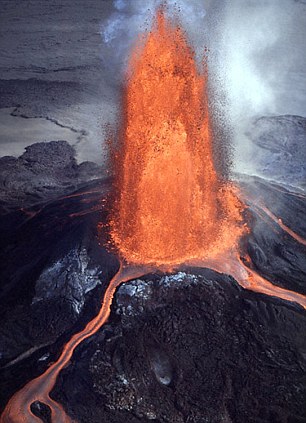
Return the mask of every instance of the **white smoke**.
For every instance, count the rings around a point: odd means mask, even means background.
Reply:
[[[222,87],[224,94],[226,107],[221,110],[229,121],[234,133],[234,139],[237,151],[236,164],[245,164],[245,157],[249,152],[250,146],[244,134],[254,116],[272,114],[294,114],[306,116],[305,88],[306,84],[306,57],[304,53],[306,36],[306,6],[304,1],[289,0],[168,0],[166,9],[169,16],[179,15],[180,22],[196,52],[197,58],[201,59],[205,46],[209,48],[209,58],[210,78]],[[113,0],[114,11],[102,25],[101,32],[108,54],[107,61],[112,77],[121,82],[129,52],[139,33],[149,30],[156,10],[161,4],[165,4],[165,0]]]
[[[218,71],[224,83],[227,100],[226,113],[230,120],[234,133],[234,140],[236,148],[235,169],[246,172],[252,172],[252,166],[256,160],[254,149],[245,134],[249,128],[250,122],[255,116],[285,114],[306,115],[306,100],[305,95],[306,75],[305,71],[306,57],[303,53],[306,36],[306,5],[292,0],[232,0],[224,3],[220,25],[221,31],[216,41],[219,59]]]
[[[165,10],[166,15],[172,18],[178,16],[183,28],[186,30],[188,38],[196,51],[198,57],[201,57],[205,46],[203,41],[205,32],[205,13],[204,3],[200,0],[168,0],[165,4],[165,0],[148,0],[144,1],[138,0],[114,0],[113,4],[115,10],[107,20],[101,25],[101,34],[104,42],[108,50],[108,59],[110,60],[111,66],[124,71],[132,45],[137,39],[138,35],[151,29],[152,21],[157,9],[162,5],[166,5]],[[119,76],[122,77],[121,71]]]

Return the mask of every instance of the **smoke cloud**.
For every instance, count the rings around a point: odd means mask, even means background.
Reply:
[[[251,120],[256,116],[275,114],[293,114],[306,116],[305,88],[306,84],[306,57],[303,53],[306,37],[306,2],[295,0],[221,0],[217,2],[209,0],[168,0],[166,9],[169,16],[178,16],[183,27],[196,52],[196,56],[200,61],[205,47],[209,48],[209,60],[210,78],[223,92],[222,114],[226,115],[232,129],[237,152],[236,157],[236,165],[243,163],[245,153],[250,147],[245,134]],[[110,78],[117,84],[122,82],[129,52],[139,33],[149,30],[156,10],[165,1],[161,0],[133,1],[129,0],[113,0],[114,11],[101,26],[101,34],[105,45]]]
[[[205,6],[203,2],[198,0],[168,0],[165,4],[165,0],[148,0],[144,1],[118,0],[113,1],[114,11],[111,15],[101,26],[101,32],[102,38],[108,50],[109,67],[120,69],[120,77],[122,77],[128,58],[129,53],[139,34],[144,32],[150,30],[153,18],[159,6],[166,4],[165,13],[171,18],[178,16],[180,21],[196,51],[199,58],[204,49],[205,19]]]

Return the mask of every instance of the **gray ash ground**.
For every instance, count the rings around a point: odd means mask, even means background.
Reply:
[[[105,122],[113,122],[116,92],[114,88],[114,75],[118,74],[118,69],[114,70],[110,61],[112,56],[107,47],[103,45],[101,34],[101,26],[114,10],[113,1],[93,0],[88,1],[80,0],[51,1],[37,0],[24,2],[17,0],[1,0],[0,31],[0,135],[1,155],[20,155],[25,147],[35,142],[65,139],[76,148],[79,161],[92,160],[100,164],[103,160],[101,146],[104,138],[103,131]]]
[[[306,419],[306,311],[297,304],[245,290],[231,277],[207,269],[181,268],[170,274],[151,274],[123,284],[116,292],[109,321],[92,337],[85,341],[76,349],[69,366],[62,371],[51,396],[62,404],[70,415],[79,422],[182,422],[231,422],[235,423],[262,422],[303,423]],[[52,151],[59,155],[58,160],[67,164],[48,173],[35,151],[49,147],[41,144],[30,148],[24,156],[14,161],[15,173],[24,172],[12,191],[2,181],[0,187],[1,202],[0,272],[1,288],[0,295],[1,407],[5,406],[9,398],[30,380],[45,371],[50,363],[56,360],[65,342],[97,314],[107,285],[119,266],[118,258],[104,248],[106,239],[98,238],[97,223],[107,220],[107,209],[104,204],[111,185],[109,179],[78,178],[79,167],[68,153],[67,145],[60,143]],[[263,217],[251,204],[246,214],[253,229],[240,247],[251,255],[253,268],[277,285],[305,294],[306,268],[306,247],[294,240],[267,216]],[[258,178],[240,177],[239,185],[246,194],[251,193],[295,231],[305,237],[305,197],[296,195],[283,187]],[[32,405],[33,412],[47,422],[50,410],[38,402]],[[5,171],[8,159],[1,159],[0,177]],[[28,193],[24,193],[24,178],[29,186]],[[16,207],[22,197],[23,209]],[[31,163],[30,171],[24,163]]]

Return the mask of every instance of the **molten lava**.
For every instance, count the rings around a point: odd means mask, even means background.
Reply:
[[[137,46],[131,57],[129,68],[129,76],[125,102],[125,111],[122,127],[122,136],[119,157],[116,164],[118,177],[117,184],[119,194],[112,223],[112,237],[120,252],[129,263],[165,265],[179,264],[196,257],[213,257],[235,245],[243,230],[239,225],[241,204],[229,188],[220,182],[214,165],[212,147],[212,136],[207,95],[207,74],[198,72],[193,51],[189,46],[182,30],[166,20],[163,13],[159,12],[154,26],[142,46]]]
[[[242,261],[237,242],[246,229],[242,224],[241,213],[242,205],[233,187],[220,181],[214,166],[212,147],[212,136],[206,87],[206,75],[197,71],[193,52],[187,43],[183,32],[165,20],[164,15],[160,12],[157,17],[154,29],[146,39],[143,47],[135,50],[130,63],[130,76],[126,96],[126,105],[119,159],[117,163],[119,197],[116,203],[111,227],[112,237],[124,259],[128,262],[145,266],[121,266],[119,271],[110,282],[98,315],[68,341],[58,359],[42,374],[28,383],[10,399],[0,419],[1,423],[20,423],[41,422],[40,418],[33,415],[30,405],[36,400],[50,406],[52,423],[73,423],[64,408],[49,396],[60,372],[68,364],[76,347],[99,330],[109,317],[111,304],[117,287],[123,282],[155,270],[155,266],[169,266],[186,262],[198,266],[209,267],[219,272],[231,274],[244,288],[298,303],[306,309],[306,296],[276,286],[249,267],[252,259],[247,255]],[[305,246],[306,241],[286,226],[265,207],[260,208],[288,234]],[[83,215],[88,211],[82,211],[69,215],[73,217]],[[29,213],[29,219],[36,216]],[[92,194],[88,192],[80,195]]]

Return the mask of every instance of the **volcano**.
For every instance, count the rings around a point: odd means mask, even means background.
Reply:
[[[4,347],[2,357],[3,409],[0,422],[148,422],[304,422],[306,417],[305,310],[306,306],[305,287],[306,263],[305,193],[258,178],[237,175],[233,181],[226,180],[218,173],[213,151],[214,125],[209,106],[206,70],[201,73],[197,68],[193,54],[182,29],[167,21],[161,10],[150,34],[139,42],[131,57],[121,129],[117,146],[114,178],[80,182],[78,189],[61,185],[61,195],[42,194],[36,204],[23,205],[20,209],[6,203],[1,224],[2,238],[2,337]]]
[[[306,318],[304,308],[296,302],[242,288],[230,275],[212,270],[185,265],[167,272],[160,270],[130,279],[116,290],[108,322],[91,337],[76,348],[69,364],[60,373],[49,397],[62,406],[71,419],[81,422],[121,421],[134,422],[159,421],[163,422],[196,421],[206,418],[210,421],[263,422],[283,421],[285,415],[288,421],[301,422],[305,421],[305,338]],[[1,339],[1,406],[8,410],[7,404],[16,392],[23,392],[30,382],[46,372],[58,358],[64,346],[74,333],[79,333],[99,312],[109,282],[119,269],[119,259],[101,245],[101,231],[96,230],[101,221],[107,222],[109,213],[105,201],[111,189],[112,181],[103,179],[85,184],[76,191],[42,203],[1,215],[1,281],[1,308],[2,312]],[[306,199],[304,195],[258,178],[237,175],[236,181],[244,195],[256,200],[249,200],[247,210],[251,229],[243,241],[241,254],[250,256],[248,266],[275,286],[305,296],[305,247],[256,205],[261,202],[296,233],[306,237],[305,212]],[[39,416],[37,421],[50,422],[51,408],[42,401],[38,389],[28,403],[30,412],[24,422]],[[12,417],[13,406],[9,417],[2,417],[3,421],[22,421],[18,409],[16,417]]]

